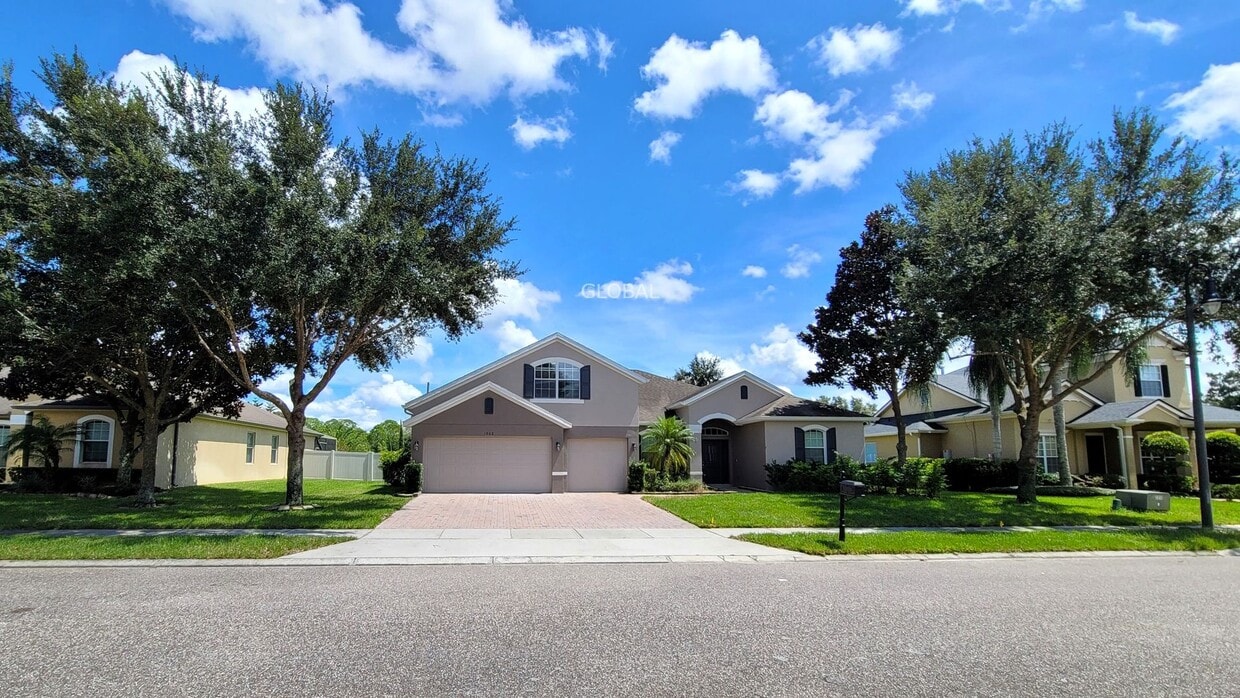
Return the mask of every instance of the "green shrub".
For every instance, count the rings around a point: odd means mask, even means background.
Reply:
[[[404,477],[405,491],[408,493],[416,493],[421,491],[423,471],[423,465],[421,462],[411,461],[405,467],[405,479]]]
[[[928,465],[925,472],[923,488],[926,496],[932,499],[937,499],[946,486],[946,474],[943,459],[932,459],[932,463]]]
[[[944,461],[944,465],[948,491],[970,491],[979,492],[994,487],[1014,486],[1017,481],[1017,463],[1013,460],[1003,460],[996,462],[988,459],[972,458],[952,458]]]
[[[701,481],[690,479],[667,480],[661,484],[660,489],[654,491],[662,492],[681,493],[698,492],[705,491],[706,487]]]
[[[1207,450],[1211,480],[1220,483],[1240,483],[1240,435],[1230,432],[1213,432],[1207,435]]]
[[[1113,489],[1083,486],[1072,486],[1049,485],[1036,487],[1037,496],[1086,497],[1114,496],[1115,492]],[[1017,494],[1017,489],[1014,485],[1009,487],[1002,487],[988,488],[985,492],[991,494],[1006,494],[1013,495]]]
[[[412,459],[410,452],[406,449],[401,451],[388,451],[380,453],[380,466],[383,478],[386,483],[399,489],[404,488],[406,474],[405,470]]]
[[[1140,486],[1144,489],[1163,491],[1171,493],[1187,493],[1192,491],[1195,486],[1195,479],[1188,475],[1188,463],[1186,457],[1189,452],[1189,441],[1185,438],[1168,430],[1148,434],[1141,440],[1141,448],[1147,473],[1140,479]]]
[[[1081,482],[1086,486],[1095,488],[1114,489],[1122,489],[1127,487],[1127,484],[1123,477],[1117,474],[1105,474],[1101,475],[1085,475],[1080,477]]]
[[[1211,487],[1211,497],[1219,499],[1240,499],[1240,484],[1224,484]]]
[[[627,484],[627,488],[629,492],[639,492],[644,490],[645,482],[645,471],[649,466],[645,463],[641,461],[631,461],[628,465]]]

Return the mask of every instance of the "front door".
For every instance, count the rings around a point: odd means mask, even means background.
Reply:
[[[1100,434],[1087,434],[1085,437],[1087,456],[1087,468],[1089,473],[1103,474],[1107,473],[1107,464],[1105,440],[1105,436]]]
[[[725,439],[704,439],[703,444],[703,481],[708,484],[726,484],[730,481],[729,462],[729,442]]]

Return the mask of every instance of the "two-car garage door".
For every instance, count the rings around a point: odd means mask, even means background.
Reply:
[[[423,491],[430,493],[542,493],[551,491],[553,448],[551,439],[544,437],[427,437],[422,447],[422,459],[424,464]],[[625,438],[574,438],[567,440],[564,464],[568,473],[564,488],[571,492],[622,492],[626,487],[628,444]]]
[[[433,437],[425,439],[423,446],[423,491],[430,493],[542,493],[551,491],[552,442],[547,437]]]

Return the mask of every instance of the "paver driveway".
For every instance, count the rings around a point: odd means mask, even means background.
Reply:
[[[379,529],[512,529],[549,528],[572,529],[651,529],[694,528],[691,524],[645,502],[639,496],[611,493],[566,493],[562,494],[422,494],[415,498],[379,525]]]

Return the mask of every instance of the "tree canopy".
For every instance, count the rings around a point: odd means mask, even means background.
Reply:
[[[1233,370],[1209,374],[1210,386],[1204,398],[1206,402],[1217,406],[1240,411],[1240,370]]]
[[[1163,139],[1164,130],[1148,112],[1115,115],[1111,134],[1081,146],[1072,130],[1060,123],[1019,139],[1009,134],[989,143],[976,139],[965,149],[949,153],[930,171],[909,173],[901,187],[909,222],[905,232],[911,262],[904,286],[905,295],[942,320],[946,338],[968,342],[972,348],[970,373],[995,389],[1010,388],[1021,429],[1019,501],[1036,501],[1036,451],[1041,413],[1121,360],[1133,371],[1142,358],[1146,339],[1182,316],[1182,293],[1187,280],[1200,278],[1219,263],[1237,224],[1232,170],[1226,158],[1216,167],[1205,161],[1193,144],[1178,138]]]
[[[686,368],[678,369],[673,376],[675,380],[691,383],[696,386],[706,386],[723,378],[723,371],[720,366],[720,358],[700,355],[693,357]]]

